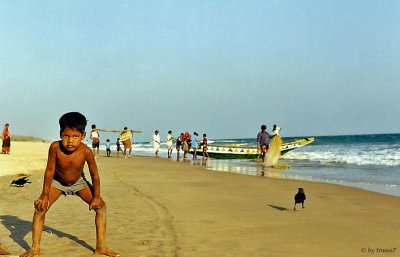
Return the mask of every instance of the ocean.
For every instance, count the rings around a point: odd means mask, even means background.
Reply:
[[[330,183],[359,188],[391,195],[400,196],[400,134],[372,134],[369,135],[317,136],[312,144],[304,146],[287,153],[281,157],[279,164],[286,165],[290,168],[281,170],[263,166],[263,161],[249,160],[231,160],[209,159],[205,161],[201,159],[191,160],[192,155],[188,155],[190,165],[201,165],[209,170],[217,172],[229,172],[252,176],[258,176],[273,177]],[[134,142],[133,154],[139,155],[154,156],[152,142]],[[255,138],[245,138],[241,139],[219,139],[209,140],[209,143],[222,144],[238,144],[256,146]],[[167,158],[166,143],[162,142],[159,156]],[[302,137],[283,137],[282,141],[291,141]],[[172,160],[176,161],[176,152],[174,148]],[[110,149],[115,150],[115,145]]]

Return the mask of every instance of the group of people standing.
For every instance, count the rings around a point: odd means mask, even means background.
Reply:
[[[172,158],[172,154],[174,147],[174,141],[175,143],[175,148],[177,152],[177,161],[181,158],[180,152],[183,151],[183,159],[186,160],[190,149],[193,149],[193,159],[197,159],[198,150],[201,149],[203,158],[208,158],[207,147],[207,137],[204,133],[201,142],[198,137],[198,133],[194,132],[191,136],[189,132],[182,133],[176,138],[173,137],[172,130],[168,131],[166,139],[168,158]],[[100,138],[100,131],[115,132],[119,132],[120,136],[115,142],[117,149],[117,158],[121,152],[125,158],[130,158],[132,146],[131,136],[138,131],[129,130],[126,126],[123,130],[111,130],[98,129],[94,123],[90,134],[90,138],[92,142],[92,151],[95,158],[99,158]],[[155,130],[153,137],[153,144],[155,156],[158,157],[160,149],[161,141],[160,135],[158,130]],[[111,143],[110,139],[106,139],[105,145],[106,149],[107,157],[111,156]]]
[[[131,130],[126,127],[125,126],[123,130],[113,130],[108,132],[118,132],[120,133],[120,137],[118,137],[116,141],[117,151],[117,157],[119,158],[120,151],[125,157],[126,158],[130,158],[131,153],[132,149],[132,143],[131,138],[134,132],[136,131]],[[90,133],[90,138],[92,141],[92,146],[93,154],[97,159],[99,155],[100,141],[100,135],[99,131],[105,131],[107,130],[103,130],[97,129],[95,124],[93,124],[92,129]],[[106,148],[107,157],[111,157],[111,143],[110,139],[107,139],[105,144]],[[121,140],[124,147],[122,151],[121,144]]]
[[[167,147],[168,158],[172,158],[172,154],[174,146],[174,140],[175,142],[175,148],[177,152],[177,160],[181,159],[180,158],[180,151],[183,150],[183,159],[186,160],[190,149],[193,149],[193,160],[197,159],[197,152],[201,146],[203,158],[208,158],[207,147],[207,138],[206,134],[203,134],[203,139],[201,142],[198,138],[198,133],[194,132],[191,136],[189,132],[181,133],[179,137],[173,138],[172,131],[168,131],[166,139]],[[157,157],[160,146],[160,139],[159,132],[160,131],[156,130],[153,136],[153,142],[155,154]]]
[[[187,159],[187,155],[190,149],[193,148],[193,159],[197,159],[197,153],[199,149],[201,149],[203,158],[208,158],[207,147],[207,137],[204,133],[201,142],[198,138],[198,133],[194,132],[191,136],[189,132],[182,133],[176,138],[173,137],[171,129],[169,130],[166,137],[167,151],[168,158],[172,158],[172,154],[174,147],[174,140],[175,142],[175,148],[177,152],[177,160],[180,160],[180,151],[183,150],[183,160]],[[119,157],[120,151],[126,159],[130,157],[132,150],[132,145],[131,136],[136,132],[125,127],[123,130],[114,130],[110,132],[119,132],[120,134],[115,143],[117,148],[117,157]],[[259,154],[264,159],[269,147],[270,141],[275,135],[279,134],[280,128],[274,125],[271,135],[266,130],[266,125],[262,125],[261,130],[257,135],[257,146]],[[93,154],[97,159],[99,155],[100,139],[100,135],[99,131],[107,131],[97,129],[95,124],[93,124],[90,134],[90,138],[92,142],[92,148]],[[9,154],[11,145],[11,138],[9,130],[9,125],[7,122],[4,126],[1,136],[2,142],[2,154]],[[153,143],[155,156],[158,157],[161,141],[159,131],[155,130],[153,137]],[[111,157],[111,144],[110,139],[107,139],[105,144],[106,148],[107,157]],[[123,137],[123,141],[119,139]],[[121,142],[123,146],[123,150],[121,146]]]

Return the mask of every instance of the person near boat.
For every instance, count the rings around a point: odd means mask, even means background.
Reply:
[[[278,161],[281,156],[281,149],[282,141],[280,136],[280,132],[281,128],[274,125],[273,128],[272,133],[272,137],[273,137],[270,141],[270,142],[267,153],[264,159],[264,165],[270,167],[271,167],[275,166],[278,162]]]
[[[207,151],[207,144],[208,146],[207,135],[205,134],[203,134],[202,148],[203,150],[203,160],[204,158],[207,159],[209,157]]]
[[[177,160],[181,159],[180,158],[180,151],[183,146],[183,141],[184,133],[181,133],[179,137],[176,140],[176,144],[177,156]]]
[[[185,132],[183,136],[182,148],[183,148],[184,155],[183,156],[185,161],[187,159],[187,155],[191,147],[191,136],[189,132]]]
[[[194,151],[193,156],[194,161],[196,158],[197,160],[197,149],[199,145],[198,142],[198,136],[197,132],[194,132],[191,139],[191,146]]]
[[[261,131],[257,134],[257,148],[259,152],[262,156],[263,160],[264,160],[265,155],[269,147],[269,145],[271,138],[275,135],[271,135],[265,130],[267,129],[266,125],[262,125],[261,127]]]

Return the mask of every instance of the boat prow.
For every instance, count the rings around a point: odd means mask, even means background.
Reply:
[[[282,155],[290,151],[306,145],[310,144],[314,141],[314,137],[308,137],[306,138],[305,138],[289,142],[283,142],[280,149],[281,151],[281,155]]]

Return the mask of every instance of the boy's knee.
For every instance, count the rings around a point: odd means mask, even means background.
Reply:
[[[41,217],[39,218],[44,218],[47,212],[47,210],[39,210],[36,208],[34,208],[34,216]]]
[[[106,208],[106,204],[104,200],[102,198],[101,201],[100,206],[102,206],[96,209],[105,209]]]
[[[100,207],[93,210],[97,213],[105,213],[106,209],[106,207],[105,203]]]
[[[105,208],[106,204],[104,200],[101,198],[100,197],[101,201],[101,206]]]

